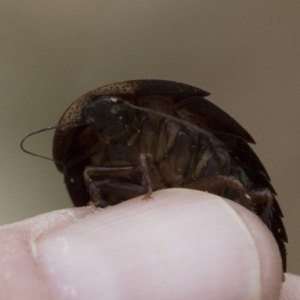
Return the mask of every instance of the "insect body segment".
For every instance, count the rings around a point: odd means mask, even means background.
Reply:
[[[91,91],[73,103],[61,118],[59,125],[69,122],[74,118],[86,125],[58,127],[55,132],[53,152],[55,160],[65,163],[66,168],[65,181],[75,206],[85,205],[91,200],[96,205],[102,207],[118,203],[143,194],[148,199],[153,191],[172,187],[181,187],[205,191],[230,199],[242,205],[259,216],[272,232],[279,246],[283,262],[283,270],[286,268],[286,255],[284,243],[287,239],[282,220],[282,214],[275,197],[276,193],[270,182],[269,176],[261,162],[247,142],[254,142],[253,138],[229,115],[203,97],[209,95],[205,91],[180,83],[158,80],[137,80],[113,84]],[[57,164],[58,169],[63,172],[61,165]]]

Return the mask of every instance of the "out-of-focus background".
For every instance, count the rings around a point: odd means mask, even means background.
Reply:
[[[28,133],[44,127],[55,125],[68,105],[83,94],[94,88],[114,82],[131,79],[166,79],[184,82],[197,86],[212,93],[209,99],[229,113],[253,135],[257,143],[254,148],[268,170],[278,194],[278,198],[285,215],[285,224],[290,240],[288,247],[288,271],[300,274],[300,182],[299,178],[300,160],[300,82],[300,2],[294,1],[124,1],[75,0],[71,1],[47,1],[33,0],[29,1],[1,0],[0,5],[0,113],[0,170],[0,224],[10,223],[42,213],[67,207],[72,205],[65,188],[62,175],[55,168],[53,163],[24,154],[19,147],[20,140]],[[51,156],[52,139],[53,131],[32,137],[26,144],[27,148],[39,154]]]

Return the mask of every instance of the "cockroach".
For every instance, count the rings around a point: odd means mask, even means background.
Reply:
[[[239,203],[254,213],[268,226],[277,242],[282,258],[283,271],[286,272],[286,248],[287,236],[282,220],[283,214],[275,197],[276,193],[270,182],[270,178],[265,168],[248,143],[255,143],[250,134],[228,114],[205,98],[209,93],[203,90],[183,83],[161,80],[135,80],[111,84],[92,90],[72,103],[62,116],[55,130],[53,146],[53,157],[57,167],[64,175],[67,188],[76,207],[86,205],[91,201],[95,206],[103,207],[114,205],[140,195],[150,198],[152,192],[163,188],[180,187],[204,191],[218,195]]]

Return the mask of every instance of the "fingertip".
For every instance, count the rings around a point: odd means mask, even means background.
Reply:
[[[0,263],[2,271],[0,299],[96,299],[100,296],[106,299],[149,299],[277,299],[281,283],[281,264],[277,246],[269,230],[255,215],[231,201],[202,192],[183,189],[169,189],[154,193],[154,198],[148,201],[142,201],[140,197],[107,209],[94,211],[90,208],[82,208],[63,210],[43,215],[1,228],[0,233],[1,244],[6,246],[0,249]]]
[[[140,197],[100,211],[70,226],[52,233],[38,242],[39,260],[41,266],[56,292],[66,299],[92,299],[100,294],[106,299],[115,299],[116,292],[120,299],[273,299],[279,295],[282,273],[280,265],[280,259],[276,244],[269,230],[255,215],[229,200],[198,191],[182,189],[169,189],[153,193],[153,199],[143,202]]]

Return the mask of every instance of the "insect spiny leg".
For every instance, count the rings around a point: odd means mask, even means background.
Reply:
[[[151,196],[153,191],[151,181],[149,172],[148,159],[152,159],[152,154],[142,153],[140,155],[141,169],[143,176],[142,181],[143,185],[147,188],[147,192],[144,197],[143,200],[148,200],[152,198]]]

